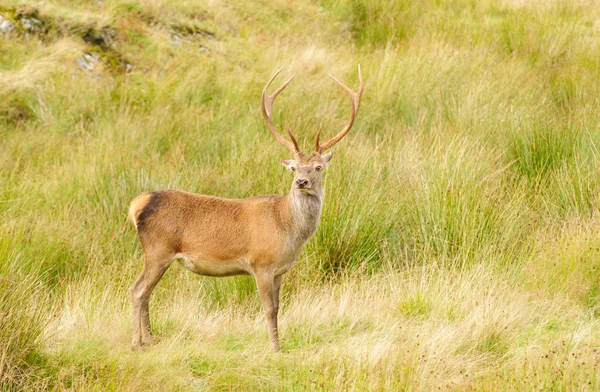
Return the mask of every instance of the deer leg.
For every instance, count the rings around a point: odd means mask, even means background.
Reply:
[[[277,326],[277,312],[274,299],[275,289],[275,280],[273,275],[264,273],[266,274],[258,274],[255,276],[259,295],[262,303],[265,316],[267,320],[270,343],[272,350],[276,352],[279,351],[278,333]]]
[[[133,330],[132,349],[139,349],[141,345],[150,343],[152,337],[149,314],[149,300],[153,290],[164,274],[172,262],[172,255],[168,252],[154,252],[147,250],[146,255],[144,269],[131,288],[133,323]]]
[[[280,286],[281,288],[282,274],[274,277],[273,299],[276,317],[278,314],[279,306]]]

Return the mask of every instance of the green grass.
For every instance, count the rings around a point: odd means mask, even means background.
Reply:
[[[16,23],[17,30],[0,38],[0,389],[5,390],[456,390],[597,390],[600,377],[599,191],[600,55],[598,48],[600,7],[590,2],[486,0],[420,1],[351,0],[250,2],[125,1],[121,0],[47,2],[10,0],[0,6],[0,15]],[[290,156],[268,133],[259,112],[260,91],[272,72],[284,65],[283,77],[299,73],[274,106],[274,123],[290,127],[307,150],[321,122],[327,138],[342,128],[350,112],[349,100],[325,73],[357,86],[356,64],[361,65],[366,87],[355,128],[336,148],[325,177],[325,203],[320,227],[282,283],[281,354],[272,354],[253,280],[246,277],[219,279],[193,276],[174,264],[158,286],[150,306],[157,343],[141,353],[130,352],[131,327],[128,288],[142,268],[142,250],[125,216],[130,200],[139,193],[168,188],[238,198],[287,192],[291,179],[278,162]],[[45,33],[26,36],[20,19],[33,16],[44,22]],[[89,73],[77,67],[76,59],[89,52],[101,59]]]

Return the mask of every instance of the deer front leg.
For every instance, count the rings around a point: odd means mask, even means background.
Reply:
[[[280,289],[281,285],[282,275],[279,275],[274,277],[274,281],[273,298],[276,316],[278,316],[279,306]]]
[[[268,325],[268,331],[271,347],[273,351],[278,352],[280,349],[278,340],[277,317],[277,307],[278,301],[274,301],[274,293],[279,290],[275,290],[275,279],[270,273],[263,273],[261,274],[256,274],[255,277],[257,284],[258,291],[263,307],[264,312]]]

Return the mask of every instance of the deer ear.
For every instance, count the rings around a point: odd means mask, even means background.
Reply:
[[[283,160],[282,159],[281,164],[289,170],[292,170],[296,163],[294,160]]]
[[[322,156],[322,158],[327,164],[330,161],[333,155],[333,152],[328,152],[328,153]]]

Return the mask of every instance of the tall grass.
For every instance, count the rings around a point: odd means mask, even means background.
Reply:
[[[448,1],[405,1],[351,0],[251,2],[120,1],[54,3],[10,0],[0,7],[0,15],[14,22],[18,29],[0,37],[0,361],[2,390],[463,390],[598,389],[598,204],[599,66],[597,21],[600,7],[588,2]],[[351,107],[345,94],[324,74],[329,71],[351,86],[357,85],[356,64],[361,65],[366,85],[355,129],[337,146],[325,177],[325,204],[319,229],[284,280],[281,322],[283,355],[269,354],[264,322],[252,279],[245,277],[222,279],[195,277],[174,264],[156,289],[150,308],[158,343],[143,353],[130,353],[129,287],[141,269],[142,252],[125,215],[130,199],[141,192],[171,188],[235,198],[288,192],[290,179],[278,162],[289,157],[264,128],[258,108],[261,90],[271,72],[285,65],[284,76],[299,74],[275,105],[275,123],[291,127],[307,150],[321,122],[327,138],[343,127]],[[45,33],[26,36],[20,19],[33,16],[45,23]],[[83,71],[75,61],[86,52],[100,59],[91,71]]]
[[[0,266],[0,385],[9,389],[20,389],[29,384],[35,374],[35,367],[43,363],[43,357],[41,350],[48,333],[46,328],[50,321],[53,308],[53,303],[47,290],[44,286],[44,278],[37,260],[26,258],[23,251],[14,246],[14,242],[23,241],[26,234],[13,229],[10,239],[5,237],[0,241],[0,249],[3,256]]]

